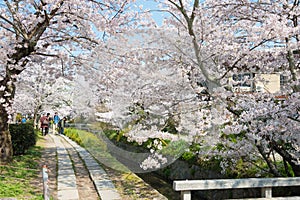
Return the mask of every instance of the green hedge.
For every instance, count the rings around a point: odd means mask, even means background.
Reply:
[[[9,126],[9,130],[11,135],[13,150],[13,154],[16,155],[21,155],[25,153],[30,147],[35,146],[37,139],[37,133],[36,133],[32,124],[27,123],[25,124],[10,124]]]
[[[71,139],[81,146],[83,146],[82,143],[82,141],[79,135],[79,131],[83,132],[85,131],[74,129],[76,128],[65,128],[64,130],[64,134]]]

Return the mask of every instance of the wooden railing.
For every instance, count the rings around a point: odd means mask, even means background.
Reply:
[[[181,191],[181,200],[191,200],[191,190],[203,190],[230,189],[253,188],[261,188],[261,195],[263,199],[275,199],[277,198],[272,197],[272,188],[275,187],[298,186],[300,186],[300,177],[293,177],[289,178],[256,178],[234,179],[223,179],[201,180],[178,180],[173,182],[173,189],[176,191]],[[277,199],[300,199],[300,197],[282,197]]]

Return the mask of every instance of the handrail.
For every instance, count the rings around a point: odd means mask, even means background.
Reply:
[[[181,196],[182,200],[191,200],[191,190],[200,190],[223,189],[227,189],[250,188],[262,188],[262,197],[268,198],[272,198],[272,187],[296,186],[300,186],[300,177],[281,177],[279,178],[256,178],[234,179],[222,179],[200,180],[178,180],[173,182],[173,189],[176,191],[181,191]]]

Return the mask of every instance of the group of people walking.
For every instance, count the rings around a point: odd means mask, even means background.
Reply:
[[[54,133],[64,134],[64,129],[66,121],[66,117],[60,118],[57,112],[56,111],[53,117],[53,119],[50,115],[50,113],[44,114],[43,115],[40,119],[40,125],[42,132],[43,137],[49,133],[49,129],[52,124],[53,132]]]

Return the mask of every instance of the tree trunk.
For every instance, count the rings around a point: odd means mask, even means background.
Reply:
[[[11,160],[13,154],[11,138],[9,131],[8,124],[8,115],[11,114],[11,107],[13,102],[16,89],[14,83],[16,80],[16,75],[19,75],[25,68],[30,59],[26,57],[32,54],[31,53],[35,51],[36,46],[41,37],[49,26],[50,22],[60,9],[64,1],[60,0],[56,4],[53,8],[49,13],[41,7],[40,11],[45,14],[44,19],[39,21],[34,27],[29,30],[23,28],[23,24],[21,28],[20,28],[18,23],[10,24],[13,29],[18,30],[12,37],[15,37],[16,41],[20,41],[18,43],[13,45],[8,54],[8,58],[5,65],[6,73],[4,79],[0,80],[0,163],[5,162]],[[20,38],[21,35],[27,36]]]
[[[276,142],[277,141],[271,140],[270,144],[275,151],[281,156],[282,156],[284,160],[288,162],[292,168],[293,172],[294,172],[295,176],[299,177],[300,175],[300,165],[298,163],[298,158],[294,156],[284,149],[284,147],[280,147]]]
[[[281,177],[283,175],[281,175],[276,167],[269,157],[267,156],[263,147],[260,143],[259,141],[256,145],[257,148],[263,158],[267,164],[271,173],[277,177]]]
[[[0,163],[6,163],[11,161],[13,154],[12,144],[10,132],[9,133],[8,117],[11,111],[11,107],[15,93],[16,87],[15,89],[14,79],[12,79],[9,73],[8,73],[5,78],[1,81],[0,82],[0,86],[4,89],[0,90],[0,97],[1,101],[0,106]]]
[[[12,158],[13,152],[12,145],[11,136],[9,132],[8,120],[8,116],[4,110],[1,103],[0,109],[1,107],[0,124],[0,164],[10,162]]]
[[[33,122],[34,120],[34,128],[38,129],[39,124],[38,113],[41,109],[42,107],[42,105],[38,102],[36,102],[36,106],[37,105],[34,109]]]

